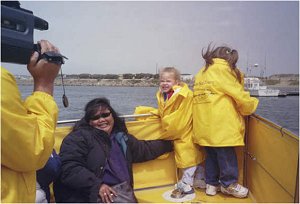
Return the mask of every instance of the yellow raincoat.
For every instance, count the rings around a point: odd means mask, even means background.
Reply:
[[[161,118],[161,122],[162,130],[159,137],[153,134],[152,139],[161,139],[174,140],[175,159],[178,168],[185,168],[197,165],[204,160],[204,156],[202,148],[199,147],[193,143],[192,130],[192,102],[193,94],[186,84],[182,83],[182,86],[174,86],[173,88],[174,92],[170,99],[165,102],[162,94],[159,90],[156,95],[158,102],[158,109],[142,106],[136,107],[135,114],[149,113],[150,112],[155,115],[157,115]],[[151,120],[152,117],[149,117],[148,120]]]
[[[231,70],[226,60],[215,58],[213,60],[214,63],[204,72],[204,66],[195,77],[193,107],[193,123],[194,141],[198,144],[202,146],[222,147],[229,146],[244,146],[244,141],[245,125],[243,116],[252,114],[256,110],[258,103],[258,98],[250,97],[250,93],[245,91],[243,84],[239,83],[234,74]]]
[[[170,99],[164,102],[163,94],[159,90],[156,95],[158,102],[158,112],[161,118],[162,129],[163,129],[166,136],[170,139],[174,140],[175,159],[178,168],[185,168],[197,165],[204,160],[204,156],[202,152],[199,151],[199,147],[193,143],[192,112],[192,108],[193,92],[188,88],[187,84],[183,83],[182,82],[182,86],[174,86],[173,88],[174,92]]]
[[[36,188],[36,171],[44,166],[48,159],[53,149],[54,141],[54,132],[56,125],[58,112],[58,108],[52,96],[42,92],[35,92],[23,102],[14,77],[5,69],[1,67],[1,202],[15,202],[19,203],[26,202],[35,202]]]

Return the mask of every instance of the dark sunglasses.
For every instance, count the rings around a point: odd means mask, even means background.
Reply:
[[[106,118],[110,116],[111,114],[111,112],[107,112],[109,113],[104,113],[97,115],[96,115],[92,117],[91,116],[91,120],[97,120],[101,118]]]

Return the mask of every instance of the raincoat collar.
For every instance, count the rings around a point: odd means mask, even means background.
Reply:
[[[174,95],[175,93],[175,92],[185,97],[187,97],[189,90],[188,85],[185,83],[181,82],[181,86],[175,86],[173,87],[174,91]]]
[[[176,85],[171,88],[175,91],[174,92],[172,96],[169,100],[165,101],[164,100],[163,95],[160,90],[157,95],[158,99],[163,103],[161,104],[166,104],[168,106],[173,103],[176,99],[177,97],[175,96],[179,95],[184,96],[182,97],[186,98],[189,92],[189,88],[188,88],[187,84],[182,82],[180,85]]]
[[[215,65],[216,64],[220,64],[229,66],[228,62],[226,60],[219,58],[214,58],[212,59]]]

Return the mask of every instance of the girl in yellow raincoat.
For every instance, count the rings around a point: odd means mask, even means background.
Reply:
[[[158,113],[161,119],[162,128],[167,138],[174,140],[175,159],[176,161],[177,167],[182,169],[182,178],[175,186],[174,194],[178,190],[183,196],[194,192],[193,186],[195,171],[200,172],[202,167],[202,174],[204,170],[202,166],[199,165],[197,170],[197,165],[204,160],[203,154],[199,151],[199,147],[192,140],[192,106],[193,94],[186,84],[180,81],[180,74],[178,70],[172,67],[166,67],[160,71],[160,90],[156,93],[158,104]],[[196,178],[199,178],[196,187],[201,187],[199,183],[201,180],[201,176],[197,175]],[[202,175],[203,180],[204,183],[204,175]]]
[[[238,52],[227,47],[218,47],[212,50],[209,45],[206,53],[202,55],[206,62],[206,64],[195,77],[193,107],[193,121],[194,141],[201,146],[205,146],[206,154],[205,170],[206,174],[206,194],[210,195],[214,195],[220,190],[225,194],[229,194],[239,198],[246,197],[248,193],[248,189],[237,183],[238,179],[238,165],[234,146],[244,146],[244,140],[245,126],[243,116],[252,114],[256,109],[258,104],[258,100],[250,96],[249,92],[244,91],[243,78],[241,73],[236,66],[238,58]]]

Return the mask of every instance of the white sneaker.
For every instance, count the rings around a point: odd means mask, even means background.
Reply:
[[[206,187],[206,183],[204,179],[205,178],[200,179],[194,178],[193,187],[196,188],[205,189]]]
[[[172,191],[171,196],[173,198],[177,199],[182,198],[187,195],[192,194],[194,193],[194,189],[189,185],[184,183],[185,182],[180,181],[176,184],[175,185],[175,189]]]
[[[212,196],[216,195],[219,190],[220,192],[220,186],[215,186],[208,184],[206,184],[206,194]]]
[[[228,188],[221,187],[221,192],[228,195],[233,195],[234,197],[241,198],[247,197],[248,193],[248,189],[237,183],[233,184],[232,184],[227,187]]]
[[[175,185],[175,189],[179,189],[186,194],[189,194],[194,193],[194,189],[190,186],[192,185],[189,185],[181,181],[180,181],[176,184]]]

